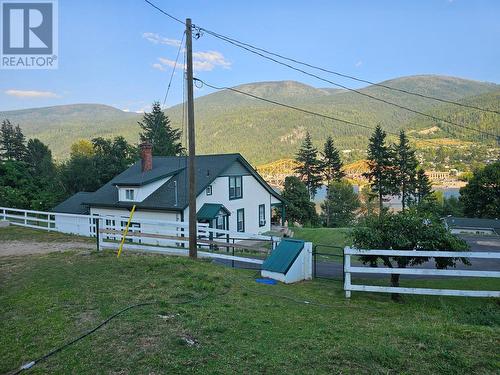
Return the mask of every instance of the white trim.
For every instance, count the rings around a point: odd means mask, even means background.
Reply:
[[[374,274],[396,274],[419,275],[428,275],[470,277],[479,277],[500,278],[500,272],[496,271],[454,270],[439,269],[372,267],[351,267],[351,256],[355,255],[376,256],[382,255],[387,256],[418,257],[451,258],[470,258],[493,259],[500,259],[500,253],[496,252],[465,252],[443,251],[421,251],[417,250],[413,251],[403,250],[377,250],[355,249],[348,247],[344,247],[344,269],[345,275],[344,287],[346,298],[350,298],[352,291],[376,292],[408,294],[452,296],[483,297],[500,297],[500,291],[438,289],[428,288],[415,288],[393,287],[366,285],[353,285],[351,282],[351,273]]]

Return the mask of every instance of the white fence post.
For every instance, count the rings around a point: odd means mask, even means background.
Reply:
[[[350,248],[345,246],[344,251],[344,287],[346,299],[351,297],[351,275],[350,271],[351,261],[351,255],[346,252]]]

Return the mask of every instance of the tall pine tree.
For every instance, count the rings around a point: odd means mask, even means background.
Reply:
[[[428,177],[423,169],[419,169],[417,173],[415,187],[415,195],[418,205],[426,199],[430,197],[433,192],[431,183]]]
[[[309,132],[307,132],[301,147],[296,156],[296,160],[300,165],[294,169],[299,174],[300,178],[305,184],[311,198],[314,198],[318,188],[321,184],[322,180],[321,175],[321,164],[318,158],[318,150],[313,145]]]
[[[165,115],[160,106],[159,102],[153,102],[151,113],[145,113],[142,121],[138,123],[143,131],[140,134],[141,142],[150,141],[153,146],[153,155],[158,156],[172,156],[184,154],[184,149],[181,143],[181,138],[182,134],[180,130],[172,128],[169,118]]]
[[[344,171],[342,170],[343,166],[338,149],[335,148],[332,137],[329,135],[324,145],[324,149],[322,155],[322,159],[321,164],[322,172],[324,179],[328,187],[332,181],[340,181],[345,175]]]
[[[383,205],[384,197],[394,193],[393,162],[393,154],[390,148],[386,144],[386,134],[381,128],[378,124],[369,141],[368,152],[367,150],[368,158],[367,163],[370,170],[362,175],[368,179],[373,192],[377,193],[379,200],[379,215],[382,215],[383,211]]]
[[[394,191],[398,191],[398,194],[401,198],[402,208],[403,212],[407,206],[412,203],[413,198],[415,194],[417,169],[418,163],[415,155],[415,151],[410,146],[409,141],[404,131],[402,130],[399,137],[399,143],[394,146],[394,181],[393,183]]]

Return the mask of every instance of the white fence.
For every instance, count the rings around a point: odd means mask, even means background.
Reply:
[[[19,209],[4,207],[0,207],[0,220],[8,221],[13,225],[44,230],[91,237],[98,235],[97,241],[99,248],[117,249],[129,216],[98,216],[70,214]],[[175,255],[188,255],[189,224],[184,222],[138,219],[132,218],[131,226],[127,235],[124,249],[147,251]],[[197,253],[201,257],[218,258],[257,264],[263,263],[263,259],[249,258],[229,254],[230,248],[233,254],[235,248],[241,251],[246,251],[266,253],[275,247],[280,238],[255,234],[210,228],[206,224],[198,223],[197,231],[198,245],[201,250]],[[215,248],[225,249],[227,254],[205,251]],[[248,241],[253,242],[249,246]]]
[[[469,258],[496,259],[500,259],[500,253],[492,252],[465,252],[443,251],[418,251],[396,250],[371,250],[355,249],[347,247],[344,250],[344,270],[345,274],[344,287],[346,297],[350,298],[352,291],[378,292],[408,294],[455,296],[484,297],[500,297],[500,291],[466,290],[394,287],[352,284],[351,279],[351,273],[372,274],[386,274],[419,275],[447,276],[470,277],[500,278],[500,272],[494,271],[488,271],[436,269],[410,268],[363,267],[351,266],[351,256],[371,255],[376,256],[418,257]]]
[[[203,257],[223,259],[258,264],[263,264],[263,259],[234,256],[234,249],[256,253],[266,254],[275,247],[280,238],[211,228],[206,224],[199,224],[197,230],[198,257]],[[136,220],[132,219],[131,225],[126,237],[124,250],[136,250],[174,255],[188,255],[189,224],[185,222],[169,221],[161,221],[144,219]],[[123,233],[128,218],[112,216],[98,216],[98,242],[100,248],[117,249]],[[215,247],[219,252],[212,252]],[[247,240],[253,244],[246,244]]]
[[[95,235],[95,221],[92,216],[88,215],[69,214],[30,210],[19,209],[4,207],[0,207],[0,220],[8,221],[13,225],[58,232],[70,234],[75,234],[85,236],[91,236]]]

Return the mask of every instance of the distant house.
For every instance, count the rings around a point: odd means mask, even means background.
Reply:
[[[447,228],[452,232],[450,233],[458,234],[462,233],[467,234],[479,234],[496,235],[500,235],[500,220],[496,219],[465,218],[460,218],[448,216],[443,219]]]
[[[152,157],[151,145],[145,144],[141,151],[142,159],[93,193],[77,193],[54,208],[55,212],[128,217],[132,206],[136,205],[135,220],[145,219],[188,222],[188,178],[186,157]],[[282,199],[278,193],[265,182],[262,178],[240,154],[220,154],[196,156],[196,166],[197,218],[198,222],[208,223],[210,227],[259,234],[271,230],[271,215],[273,207],[282,205]]]

